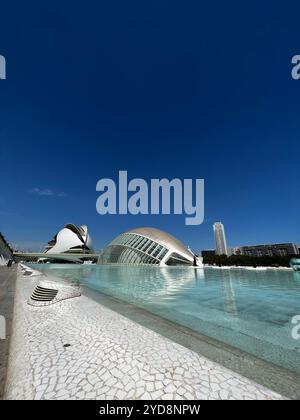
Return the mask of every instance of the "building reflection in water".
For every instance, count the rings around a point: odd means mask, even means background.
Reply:
[[[227,270],[222,271],[222,279],[221,283],[222,287],[222,294],[224,309],[225,312],[234,316],[238,316],[238,312],[234,288],[234,276],[231,270],[229,269]]]
[[[37,268],[46,272],[50,275],[57,276],[115,297],[122,299],[138,306],[144,305],[152,309],[159,307],[163,310],[183,311],[199,318],[200,314],[207,313],[211,310],[224,311],[223,317],[227,314],[233,318],[248,316],[256,316],[255,310],[261,311],[258,305],[262,305],[266,312],[272,310],[272,297],[275,305],[278,293],[284,292],[288,299],[295,299],[300,288],[300,272],[274,270],[258,271],[235,268],[231,269],[203,269],[191,267],[164,267],[121,265],[65,265],[44,264]],[[239,295],[236,294],[239,289]]]

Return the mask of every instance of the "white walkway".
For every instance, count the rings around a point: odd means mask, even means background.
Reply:
[[[14,323],[6,395],[6,399],[280,399],[279,395],[186,349],[83,296],[55,304],[42,309],[30,307],[26,302],[39,277],[19,277],[17,282]]]

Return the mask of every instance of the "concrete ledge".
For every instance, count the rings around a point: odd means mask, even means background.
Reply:
[[[83,288],[82,291],[84,295],[132,320],[191,350],[198,354],[207,358],[255,382],[291,399],[300,400],[300,375],[296,373],[258,358],[237,348],[231,346],[199,333],[149,312],[133,305],[102,293],[92,291],[91,289]]]

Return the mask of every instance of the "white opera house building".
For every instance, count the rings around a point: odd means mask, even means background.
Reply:
[[[60,254],[59,263],[63,260],[62,256],[65,256],[65,260],[69,261],[74,258],[70,256],[78,255],[80,259],[80,255],[93,254],[93,247],[91,238],[89,234],[88,229],[86,225],[80,226],[78,227],[73,224],[66,224],[63,229],[58,232],[51,241],[49,241],[46,247],[42,258],[39,258],[38,262],[47,262],[47,255],[48,253],[49,259],[53,260],[52,254],[56,255]],[[69,259],[68,254],[70,257]]]

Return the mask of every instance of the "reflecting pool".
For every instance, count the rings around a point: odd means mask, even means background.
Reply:
[[[291,321],[295,315],[300,315],[300,272],[273,270],[221,269],[209,268],[199,269],[191,267],[171,267],[165,268],[141,266],[116,266],[106,265],[32,264],[31,266],[43,272],[77,282],[84,286],[128,302],[167,319],[245,351],[275,364],[300,372],[300,340],[292,339],[292,329],[296,327]]]

